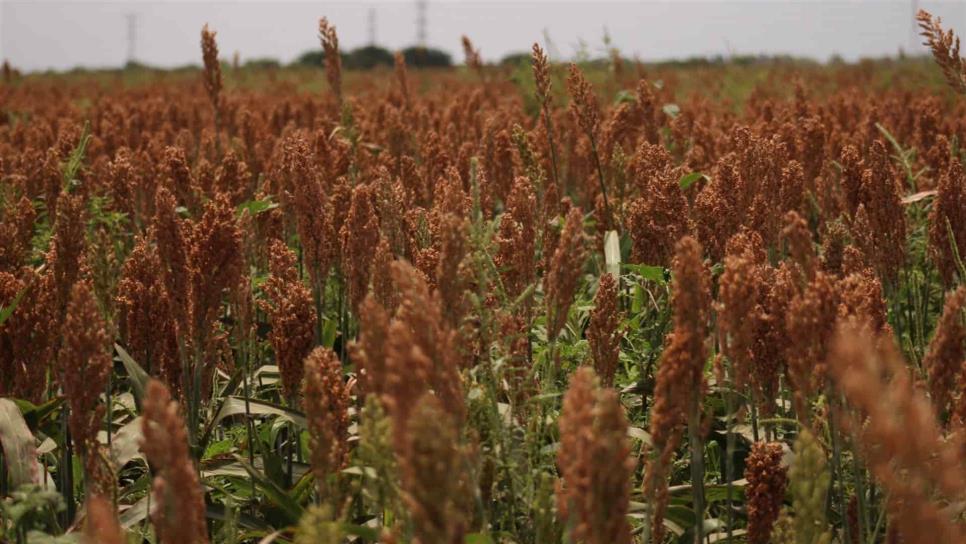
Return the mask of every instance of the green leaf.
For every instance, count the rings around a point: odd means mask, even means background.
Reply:
[[[703,173],[697,172],[692,172],[681,177],[679,181],[679,185],[682,190],[686,190],[692,185],[699,180],[706,177]]]
[[[30,286],[28,286],[18,292],[12,301],[7,306],[0,306],[0,326],[10,317],[17,307],[25,294]]]
[[[616,105],[624,103],[631,103],[636,102],[635,94],[625,89],[623,89],[617,92],[614,102],[615,106]]]
[[[494,540],[489,535],[481,533],[472,533],[466,535],[464,540],[465,544],[495,544]]]
[[[681,485],[672,486],[669,490],[670,499],[669,504],[684,506],[691,506],[693,498],[691,485],[685,484]],[[728,494],[728,485],[709,485],[704,488],[705,503],[709,504],[726,501]],[[731,488],[731,496],[733,501],[740,502],[744,500],[744,490],[747,480],[741,479],[733,482]]]
[[[27,544],[74,544],[82,542],[80,534],[75,532],[61,535],[51,535],[35,530],[30,530],[27,535]]]
[[[279,207],[278,203],[273,202],[270,195],[262,199],[250,200],[239,205],[236,210],[239,216],[247,212],[252,217]]]
[[[280,509],[285,516],[287,523],[293,525],[297,524],[304,511],[303,507],[296,501],[284,490],[269,479],[264,474],[253,467],[246,460],[235,454],[235,459],[248,473],[255,485],[264,492],[265,496],[276,506]]]
[[[242,529],[267,532],[273,531],[272,527],[263,521],[255,518],[243,512],[234,512],[235,521]],[[206,504],[206,518],[219,521],[226,521],[229,517],[225,505],[217,503]]]
[[[114,347],[127,373],[135,394],[136,399],[140,403],[144,396],[145,390],[150,377],[143,369],[120,344],[115,343]]]
[[[29,427],[36,430],[43,421],[49,416],[57,411],[66,400],[64,397],[56,397],[38,406],[26,400],[18,399],[10,399],[16,403]]]
[[[669,278],[668,271],[664,267],[652,265],[634,264],[623,264],[624,269],[636,273],[645,279],[657,282],[662,284],[666,284]]]
[[[338,324],[336,320],[332,319],[325,320],[322,337],[322,346],[329,349],[332,348],[337,337],[338,329]]]
[[[248,412],[254,415],[276,415],[302,429],[306,428],[307,423],[303,413],[280,405],[257,399],[248,399]],[[245,397],[226,397],[221,407],[209,425],[214,426],[226,417],[246,414]]]
[[[348,523],[347,521],[339,524],[340,527],[343,532],[349,535],[360,537],[368,541],[376,542],[380,540],[380,532],[377,528]]]
[[[64,168],[64,182],[65,192],[71,192],[72,188],[76,187],[79,183],[75,178],[82,165],[86,150],[91,137],[90,123],[85,121],[80,138],[77,145],[72,151],[67,163]]]

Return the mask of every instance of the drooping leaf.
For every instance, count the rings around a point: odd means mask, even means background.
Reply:
[[[136,398],[139,404],[143,398],[150,377],[147,373],[129,354],[120,344],[115,343],[114,347],[128,375],[129,380],[134,390]]]
[[[934,196],[938,194],[938,190],[926,190],[924,191],[920,191],[916,193],[902,198],[901,201],[902,204],[906,205],[921,201]]]
[[[661,266],[638,264],[632,264],[626,263],[622,265],[624,269],[636,273],[645,279],[657,282],[657,283],[666,284],[669,279],[669,275],[668,270]]]
[[[255,484],[275,506],[279,508],[285,516],[288,523],[294,525],[298,522],[304,512],[304,508],[284,490],[251,465],[244,459],[236,455],[235,459],[248,473]]]
[[[272,201],[271,195],[269,195],[262,199],[251,200],[240,204],[237,208],[238,215],[241,215],[247,212],[252,217],[279,207],[278,203]]]
[[[12,489],[27,484],[41,484],[40,468],[37,459],[36,441],[29,429],[17,405],[9,399],[0,398],[0,444],[3,450],[7,468],[8,476]]]
[[[302,429],[306,428],[306,420],[303,413],[280,405],[257,399],[248,399],[249,411],[252,415],[264,416],[271,415],[278,416]],[[225,418],[231,416],[242,415],[246,414],[245,397],[226,397],[221,407],[209,425],[215,425]]]
[[[134,526],[147,518],[149,510],[150,495],[147,495],[132,505],[126,508],[122,508],[119,517],[119,522],[122,528],[126,529]]]
[[[662,110],[663,112],[670,117],[673,118],[677,117],[680,113],[680,108],[677,104],[671,103],[663,105]]]
[[[143,437],[142,424],[142,418],[138,416],[114,432],[111,438],[111,450],[110,454],[116,470],[118,470],[140,454],[140,444]],[[106,443],[106,432],[101,434],[105,435],[101,440],[102,443]]]

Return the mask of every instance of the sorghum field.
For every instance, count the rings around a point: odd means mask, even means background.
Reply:
[[[966,70],[957,39],[924,12],[919,20],[934,57],[822,65],[796,61],[641,66],[621,59],[578,65],[553,64],[536,44],[531,59],[515,67],[484,65],[470,40],[464,38],[465,67],[448,70],[408,70],[401,54],[393,70],[342,71],[336,29],[320,21],[325,69],[243,69],[220,63],[214,31],[200,34],[204,71],[22,75],[6,65],[0,90],[0,541],[11,542],[161,543],[713,543],[966,543],[966,180],[961,143],[966,135]]]

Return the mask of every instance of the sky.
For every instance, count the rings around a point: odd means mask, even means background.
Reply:
[[[534,41],[547,45],[552,57],[562,61],[583,50],[595,55],[603,52],[605,32],[624,55],[650,61],[699,56],[781,54],[827,60],[835,54],[849,60],[898,54],[899,50],[924,52],[912,32],[914,3],[944,18],[944,23],[966,35],[966,0],[927,1],[903,0],[803,0],[547,1],[430,0],[426,2],[427,44],[449,51],[457,61],[462,59],[460,35],[468,35],[486,60],[494,61],[509,53],[528,51]],[[147,64],[166,67],[200,63],[199,32],[206,22],[217,32],[221,55],[228,60],[237,52],[242,60],[269,57],[288,63],[304,51],[318,47],[317,20],[325,15],[337,28],[343,51],[370,43],[370,21],[374,20],[376,43],[393,50],[416,43],[417,2],[413,0],[354,1],[70,0],[0,0],[0,57],[24,71],[63,70],[78,67],[118,67],[128,59],[129,16],[135,19],[134,59]]]

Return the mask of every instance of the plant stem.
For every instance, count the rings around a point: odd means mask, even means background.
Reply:
[[[73,479],[73,451],[71,434],[68,423],[69,419],[69,407],[65,405],[62,412],[62,422],[64,433],[64,445],[60,469],[62,472],[61,476],[62,494],[66,506],[62,522],[64,527],[69,526],[75,515],[75,507],[73,493],[74,482]]]
[[[693,393],[690,406],[688,428],[691,457],[691,481],[695,520],[695,544],[702,544],[704,531],[703,523],[705,503],[704,496],[704,465],[703,446],[700,434],[700,400],[699,395]]]
[[[832,496],[837,500],[842,511],[842,516],[845,539],[846,542],[850,542],[851,529],[848,517],[845,513],[846,505],[844,497],[844,492],[841,485],[842,470],[841,459],[841,446],[835,423],[835,409],[832,405],[834,402],[834,393],[829,389],[827,392],[830,405],[828,420],[830,440],[832,447]],[[834,507],[834,500],[832,504]]]
[[[552,178],[557,190],[558,197],[562,194],[558,179],[557,166],[557,159],[553,137],[552,124],[550,118],[550,113],[548,105],[545,102],[543,109],[544,124],[547,132],[548,144],[550,149],[552,170]]]
[[[730,544],[733,540],[734,517],[733,496],[734,464],[733,459],[735,448],[735,435],[733,430],[734,424],[734,414],[733,397],[728,389],[724,389],[727,422],[726,437],[726,454],[725,463],[726,485],[727,521],[727,540]]]

